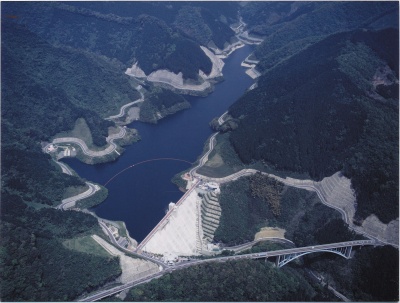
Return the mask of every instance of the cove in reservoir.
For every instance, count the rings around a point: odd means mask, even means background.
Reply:
[[[213,118],[222,115],[252,84],[253,80],[245,74],[245,68],[239,64],[251,53],[253,47],[246,45],[231,54],[225,61],[225,65],[223,69],[224,81],[215,86],[215,91],[206,97],[191,97],[185,96],[192,106],[190,109],[182,111],[161,120],[155,125],[138,122],[134,122],[129,126],[138,129],[142,140],[137,143],[126,147],[125,151],[115,162],[95,165],[87,165],[76,159],[62,159],[69,165],[83,178],[103,185],[115,175],[133,164],[145,162],[126,170],[107,184],[109,194],[106,200],[94,209],[95,213],[100,217],[110,220],[124,221],[131,236],[139,242],[143,240],[165,214],[169,203],[178,201],[183,194],[178,189],[170,180],[174,175],[190,167],[190,163],[195,162],[202,152],[206,140],[213,133],[208,124]],[[159,158],[171,158],[180,160],[167,160],[145,161]]]

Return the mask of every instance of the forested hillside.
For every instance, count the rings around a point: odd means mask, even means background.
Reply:
[[[72,301],[84,291],[89,292],[100,286],[117,278],[121,272],[117,258],[99,256],[70,250],[63,246],[62,241],[94,232],[99,233],[97,221],[93,216],[75,211],[64,212],[50,208],[44,208],[37,210],[27,206],[18,195],[2,191],[2,220],[1,224],[2,238],[0,254],[1,262],[0,278],[1,282],[1,298],[5,301]],[[39,203],[39,199],[34,200]]]
[[[114,124],[101,119],[99,105],[115,110],[115,103],[123,102],[136,97],[135,91],[124,77],[115,71],[110,64],[80,52],[56,48],[43,41],[27,29],[11,22],[2,21],[2,29],[1,76],[2,80],[1,141],[1,246],[0,250],[1,266],[1,299],[7,301],[71,301],[85,291],[90,291],[115,279],[121,272],[118,259],[107,256],[98,256],[66,249],[62,242],[68,239],[95,233],[101,233],[95,218],[90,215],[73,211],[63,212],[52,207],[61,202],[67,189],[83,186],[84,182],[79,178],[63,174],[60,168],[41,149],[41,141],[47,141],[56,133],[72,129],[77,118],[84,118],[91,129],[94,142],[100,146],[104,144],[108,126]],[[106,92],[104,86],[113,86]],[[108,94],[113,94],[114,99]]]
[[[246,163],[256,160],[262,160],[279,169],[308,173],[312,178],[320,179],[341,170],[350,178],[357,195],[357,215],[364,218],[373,212],[385,223],[398,217],[398,40],[398,30],[388,29],[376,32],[372,31],[355,31],[333,35],[315,44],[272,69],[259,79],[257,88],[247,93],[230,108],[230,113],[236,118],[240,118],[239,128],[230,134],[230,140],[241,159]]]
[[[362,219],[374,213],[385,223],[398,217],[398,128],[399,31],[388,26],[398,27],[398,2],[392,2],[290,2],[119,2],[2,2],[1,49],[1,185],[0,301],[72,301],[115,280],[121,273],[118,258],[86,249],[84,253],[65,244],[88,238],[94,234],[103,235],[96,218],[84,212],[59,210],[55,208],[67,194],[83,188],[86,180],[62,173],[61,169],[42,149],[41,143],[50,141],[54,135],[72,130],[77,120],[83,118],[97,147],[105,146],[109,127],[115,124],[103,118],[118,113],[121,106],[141,97],[135,88],[139,83],[123,74],[135,61],[148,74],[161,68],[183,75],[191,83],[198,78],[199,69],[209,74],[212,64],[199,45],[223,47],[231,42],[234,34],[229,25],[238,21],[238,11],[248,25],[249,33],[265,37],[265,41],[256,49],[255,56],[261,61],[258,67],[264,73],[258,80],[258,87],[249,91],[229,109],[233,118],[218,128],[225,132],[224,151],[229,155],[238,154],[242,162],[269,165],[269,171],[275,169],[305,173],[318,180],[340,170],[351,180],[357,195],[357,216]],[[355,238],[340,219],[337,212],[319,203],[314,193],[290,189],[257,175],[222,186],[221,205],[223,212],[215,240],[231,244],[252,240],[255,232],[268,223],[286,229],[287,237],[300,246]],[[263,261],[245,261],[209,264],[174,272],[130,291],[126,299],[138,301],[282,301],[336,300],[328,291],[308,280],[302,263],[278,269]],[[338,259],[315,258],[305,259],[305,265],[327,274],[353,300],[398,300],[398,249],[384,247],[359,252],[352,261],[343,260],[336,273],[332,264]],[[171,92],[141,83],[145,101],[141,103],[140,119],[154,123],[161,117],[190,106],[184,98]],[[235,155],[233,162],[237,168],[243,167]]]
[[[256,67],[261,71],[267,70],[316,42],[334,33],[351,30],[358,28],[379,29],[390,26],[398,27],[398,3],[393,1],[372,1],[364,2],[358,1],[302,2],[298,1],[278,2],[249,2],[240,10],[245,22],[249,24],[249,33],[265,37],[264,42],[255,49],[255,55],[260,62]]]
[[[166,68],[176,73],[182,72],[185,78],[197,79],[199,68],[207,74],[211,71],[211,63],[209,59],[199,47],[199,43],[203,45],[214,43],[222,48],[227,44],[235,33],[228,26],[237,15],[233,13],[232,4],[207,5],[199,3],[199,7],[193,5],[187,6],[180,3],[137,3],[122,2],[116,5],[111,2],[95,2],[91,3],[77,2],[62,3],[56,2],[9,3],[2,11],[10,16],[15,16],[14,21],[28,26],[33,31],[53,45],[63,45],[100,54],[124,64],[125,68],[138,61],[141,69],[147,74],[153,71]]]
[[[123,105],[139,97],[139,93],[134,89],[129,80],[128,76],[122,74],[118,67],[107,60],[103,60],[99,57],[86,52],[63,48],[53,47],[42,39],[35,35],[25,26],[15,26],[15,23],[7,22],[4,25],[3,43],[4,51],[25,68],[23,70],[25,76],[33,78],[39,85],[55,87],[65,91],[74,104],[82,108],[94,110],[98,115],[105,117],[112,111],[116,111]]]
[[[163,277],[131,289],[125,300],[138,302],[147,301],[218,301],[247,302],[264,301],[297,301],[306,302],[310,301],[337,302],[338,298],[331,293],[327,286],[323,287],[315,282],[315,278],[310,278],[309,268],[323,272],[325,282],[337,289],[352,301],[398,301],[398,252],[394,247],[386,246],[377,248],[364,248],[355,252],[354,257],[349,260],[333,254],[311,254],[304,257],[305,261],[298,264],[290,263],[281,268],[274,268],[271,262],[262,260],[243,260],[234,262],[220,263],[214,262],[174,272]],[[255,247],[254,252],[258,252]]]
[[[146,97],[140,108],[140,120],[144,122],[157,123],[157,119],[158,120],[166,116],[174,113],[180,110],[190,108],[190,104],[185,98],[170,91],[161,89],[156,87],[153,92]]]
[[[350,231],[340,218],[339,212],[322,204],[315,193],[311,193],[305,190],[290,187],[286,187],[281,183],[260,174],[256,174],[250,177],[245,177],[222,186],[219,201],[222,211],[219,225],[215,232],[214,240],[229,246],[250,242],[254,240],[254,236],[263,227],[278,227],[285,230],[285,238],[294,242],[297,247],[354,240],[358,235]]]
[[[41,149],[41,141],[48,141],[58,133],[71,130],[78,118],[84,118],[89,128],[95,145],[102,146],[106,143],[105,138],[112,123],[102,118],[117,113],[122,105],[134,101],[140,97],[129,77],[123,74],[129,65],[138,60],[146,73],[162,68],[168,68],[175,72],[183,72],[185,78],[196,78],[200,68],[206,73],[211,70],[211,62],[200,48],[194,37],[181,33],[173,24],[181,6],[169,4],[158,3],[159,10],[151,3],[122,3],[118,5],[107,3],[69,3],[11,2],[2,5],[2,43],[1,62],[2,66],[1,155],[2,178],[1,195],[1,299],[8,301],[72,301],[84,292],[89,292],[108,282],[114,281],[121,272],[117,259],[104,255],[88,254],[69,249],[62,243],[95,233],[102,234],[95,218],[87,214],[72,211],[62,212],[53,208],[61,202],[66,192],[85,185],[82,179],[64,174],[59,167]],[[155,90],[148,102],[153,111],[168,115],[176,102],[187,108],[188,103],[176,94]],[[231,17],[227,15],[219,21],[220,14],[215,15],[205,6],[200,9],[206,25],[224,27],[225,33],[220,37],[218,32],[207,37],[222,47],[232,32],[226,25]]]
[[[237,301],[241,302],[246,301],[297,301],[326,300],[328,297],[319,296],[307,281],[299,274],[289,268],[277,269],[270,264],[263,261],[247,260],[243,260],[238,262],[216,263],[209,263],[174,272],[147,284],[136,287],[132,289],[126,299],[128,301],[215,301]]]
[[[352,301],[385,301],[394,302],[399,300],[399,258],[398,249],[390,246],[385,246],[381,247],[365,247],[356,250],[354,255],[351,259],[347,260],[338,256],[319,254],[311,254],[305,257],[304,264],[311,269],[324,273],[325,281],[330,285],[332,285],[348,298]]]

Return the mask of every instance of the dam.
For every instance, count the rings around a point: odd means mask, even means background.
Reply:
[[[204,142],[214,133],[208,124],[213,118],[221,116],[254,82],[245,72],[246,68],[240,65],[253,50],[253,46],[245,45],[232,53],[228,58],[224,59],[223,75],[225,80],[216,84],[214,92],[206,97],[199,97],[189,96],[185,98],[191,103],[191,109],[185,110],[159,120],[157,124],[149,124],[136,121],[126,127],[136,128],[142,139],[133,145],[126,146],[124,152],[117,161],[94,165],[87,165],[74,158],[63,158],[62,162],[67,164],[82,177],[97,183],[104,184],[118,173],[133,164],[157,158],[172,158],[181,159],[191,162],[195,162],[204,147]],[[173,161],[146,162],[146,163],[127,170],[117,178],[107,184],[108,196],[105,201],[93,209],[97,216],[111,221],[124,221],[132,238],[136,239],[140,243],[144,240],[165,215],[165,211],[170,201],[177,202],[182,196],[182,192],[169,180],[178,173],[188,169],[188,163]],[[197,192],[202,190],[198,187]]]
[[[156,255],[162,255],[173,254],[179,256],[209,255],[218,251],[218,247],[212,244],[213,234],[218,226],[221,213],[221,209],[218,202],[219,186],[215,183],[203,182],[195,178],[194,180],[188,183],[188,190],[176,204],[170,203],[168,212],[156,226],[138,246],[136,250],[140,253],[144,252]]]

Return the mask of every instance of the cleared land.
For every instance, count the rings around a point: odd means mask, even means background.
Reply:
[[[215,154],[213,157],[206,162],[205,166],[212,167],[219,167],[223,165],[224,163],[222,158],[219,154]]]
[[[81,252],[107,257],[109,256],[109,253],[90,236],[85,236],[83,237],[69,239],[63,242],[63,245],[69,249],[75,250]]]
[[[261,228],[260,232],[256,233],[254,240],[257,240],[263,238],[272,238],[270,237],[279,238],[285,238],[284,235],[286,231],[287,230],[275,227],[263,227],[265,228]]]
[[[83,193],[88,190],[88,186],[87,185],[85,186],[73,187],[69,187],[65,190],[64,194],[63,199],[69,198],[80,194]]]
[[[148,276],[158,272],[159,271],[158,266],[148,261],[140,259],[136,259],[129,257],[119,250],[112,245],[107,242],[103,239],[96,235],[93,235],[92,238],[104,248],[111,255],[119,257],[120,265],[122,272],[121,276],[119,279],[121,283],[125,283]]]

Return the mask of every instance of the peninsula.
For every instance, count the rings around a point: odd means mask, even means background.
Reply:
[[[102,299],[138,301],[398,301],[398,222],[398,115],[399,59],[398,54],[399,6],[398,2],[160,2],[31,2],[2,2],[2,114],[0,286],[2,301],[94,301]]]

